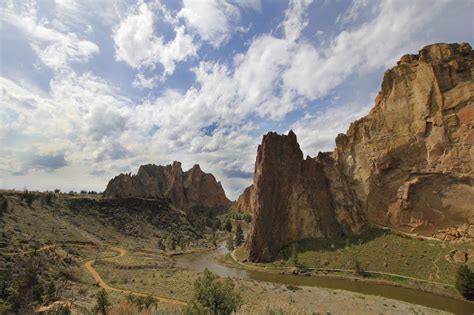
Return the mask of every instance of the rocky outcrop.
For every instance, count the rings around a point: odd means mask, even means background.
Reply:
[[[259,147],[255,166],[253,211],[254,216],[246,245],[252,261],[267,261],[273,259],[280,248],[293,241],[309,237],[325,237],[359,232],[367,225],[389,226],[396,229],[430,235],[440,229],[474,222],[473,156],[474,132],[473,124],[474,110],[472,93],[473,51],[468,43],[456,44],[436,44],[425,47],[416,55],[404,55],[395,67],[385,72],[380,92],[376,98],[374,106],[368,115],[352,123],[347,133],[338,135],[336,139],[336,149],[331,153],[320,153],[317,158],[303,157],[292,131],[285,137],[272,133],[265,135]]]
[[[291,131],[286,135],[280,135],[271,132],[264,136],[262,143],[258,148],[254,178],[254,197],[253,218],[247,242],[250,259],[257,262],[269,261],[275,257],[281,247],[292,241],[306,238],[319,237],[334,237],[358,231],[361,226],[358,222],[350,222],[352,215],[343,213],[337,216],[331,191],[336,187],[330,187],[332,183],[327,181],[324,164],[310,157],[304,158],[297,141],[296,135]],[[341,212],[345,211],[341,208]]]
[[[198,165],[194,165],[190,170],[183,172],[180,162],[175,161],[172,165],[160,166],[150,164],[140,166],[137,175],[125,174],[121,174],[109,181],[104,194],[109,197],[132,197],[155,198],[168,198],[175,207],[182,209],[189,209],[194,207],[215,208],[226,207],[230,202],[227,198],[220,182],[216,181],[215,177],[211,174],[203,172]]]
[[[255,206],[254,199],[254,188],[253,184],[246,188],[245,188],[244,192],[240,195],[236,203],[235,204],[235,209],[241,212],[252,214]]]
[[[351,124],[347,133],[339,135],[336,140],[335,160],[359,200],[367,218],[372,223],[413,231],[428,235],[437,229],[464,223],[474,216],[472,209],[474,198],[473,178],[474,132],[473,126],[474,110],[471,92],[474,88],[472,81],[473,53],[470,46],[465,44],[437,44],[425,47],[416,55],[403,56],[397,66],[385,72],[381,89],[375,101],[375,106],[367,116]]]

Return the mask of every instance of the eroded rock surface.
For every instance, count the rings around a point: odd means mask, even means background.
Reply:
[[[168,198],[175,207],[182,209],[189,209],[193,207],[218,208],[227,206],[230,202],[227,198],[220,182],[217,182],[215,178],[212,174],[203,172],[198,165],[194,165],[190,170],[183,172],[180,162],[175,162],[171,165],[162,166],[150,164],[140,166],[137,175],[127,174],[121,174],[110,180],[104,193],[108,197],[132,197],[155,198]]]
[[[327,180],[324,164],[310,157],[304,159],[295,134],[291,130],[288,135],[281,135],[271,132],[264,136],[262,143],[258,148],[254,177],[253,192],[254,203],[253,212],[253,218],[247,242],[251,260],[259,262],[268,261],[274,258],[282,246],[296,240],[315,237],[335,237],[349,233],[357,232],[361,225],[351,221],[351,214],[339,214],[335,212],[331,183]],[[344,212],[343,207],[339,211]]]
[[[380,92],[376,98],[374,106],[368,115],[352,123],[347,132],[336,137],[336,149],[331,153],[320,153],[317,158],[304,158],[293,133],[283,136],[272,133],[265,135],[257,154],[253,187],[254,199],[252,209],[254,216],[247,243],[251,261],[270,261],[281,247],[293,241],[308,237],[322,237],[360,232],[367,225],[389,226],[404,231],[430,235],[441,229],[474,222],[473,155],[474,134],[473,121],[474,115],[473,96],[474,84],[472,80],[474,54],[468,43],[456,44],[436,44],[425,47],[416,55],[404,55],[396,66],[385,72]]]

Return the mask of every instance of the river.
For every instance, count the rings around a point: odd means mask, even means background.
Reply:
[[[222,277],[232,277],[244,279],[276,283],[288,285],[305,286],[313,286],[345,290],[368,295],[375,295],[425,306],[458,314],[474,314],[474,303],[463,301],[453,298],[408,288],[394,286],[363,281],[356,281],[349,279],[320,276],[322,277],[294,275],[289,275],[275,274],[258,271],[248,270],[222,265],[216,262],[214,257],[228,253],[225,247],[222,243],[219,248],[214,251],[181,255],[175,257],[177,267],[200,272],[206,268]]]

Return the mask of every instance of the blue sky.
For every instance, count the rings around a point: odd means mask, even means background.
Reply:
[[[0,187],[22,189],[104,190],[107,180],[121,172],[136,172],[139,165],[147,163],[166,164],[178,159],[186,170],[198,162],[205,171],[211,172],[221,181],[229,197],[234,198],[251,183],[256,150],[262,136],[269,131],[286,132],[293,128],[305,154],[313,156],[319,152],[333,150],[335,135],[346,131],[350,122],[365,115],[371,108],[385,69],[392,67],[403,54],[415,53],[425,45],[437,42],[473,42],[472,1],[338,0],[269,1],[251,0],[166,0],[158,1],[92,0],[70,1],[66,0],[18,1],[0,0]]]

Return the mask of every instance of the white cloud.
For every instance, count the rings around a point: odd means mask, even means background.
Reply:
[[[14,26],[22,32],[29,40],[31,46],[45,65],[56,70],[64,67],[73,62],[86,62],[94,55],[99,53],[99,47],[94,43],[90,41],[81,39],[74,33],[63,33],[53,28],[49,27],[47,19],[38,20],[35,10],[31,8],[28,12],[24,12],[20,15],[16,14],[9,10],[3,10],[0,14],[0,20],[1,20]]]
[[[203,40],[208,42],[215,47],[218,47],[229,40],[240,17],[239,8],[225,0],[183,0],[183,7],[178,14],[178,17],[183,18],[189,27],[197,32]]]
[[[174,73],[176,63],[187,59],[196,55],[198,46],[195,44],[191,35],[187,34],[183,26],[178,26],[174,27],[175,39],[165,43],[163,37],[155,35],[154,26],[155,16],[150,7],[145,2],[137,7],[134,7],[124,20],[122,20],[116,29],[113,36],[115,44],[116,56],[117,60],[124,61],[132,67],[136,68],[153,67],[159,62],[164,68],[164,76]]]

